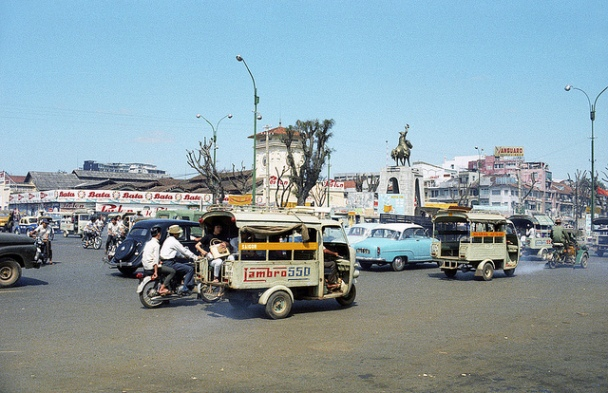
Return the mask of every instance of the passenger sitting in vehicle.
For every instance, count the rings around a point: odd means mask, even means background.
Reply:
[[[213,227],[213,232],[207,234],[196,244],[196,248],[202,256],[207,257],[207,259],[211,260],[210,264],[213,268],[213,282],[219,282],[221,269],[224,259],[234,260],[233,254],[223,258],[215,258],[211,252],[210,247],[213,239],[218,239],[230,250],[231,248],[229,238],[223,231],[223,227],[220,223],[216,223]]]
[[[325,279],[327,288],[331,291],[339,289],[341,284],[338,277],[337,264],[336,260],[342,258],[338,253],[332,250],[328,249],[324,246],[323,253],[324,251],[324,264],[326,280]]]

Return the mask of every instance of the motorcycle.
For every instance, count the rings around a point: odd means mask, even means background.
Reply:
[[[95,250],[99,250],[101,248],[102,242],[101,234],[97,232],[88,236],[86,234],[83,236],[82,243],[83,248],[87,248],[91,247],[95,249]]]
[[[587,245],[570,244],[554,243],[553,246],[554,250],[546,265],[552,269],[556,268],[558,265],[563,266],[569,266],[574,267],[578,264],[583,268],[587,268],[589,256]]]
[[[47,248],[47,244],[40,237],[36,237],[35,241],[34,242],[36,249],[36,253],[34,259],[36,265],[38,266],[46,264],[48,261]]]
[[[124,239],[123,237],[113,237],[108,247],[107,253],[106,258],[107,256],[107,260],[111,260],[114,256],[117,249]]]
[[[159,292],[161,285],[164,280],[166,275],[161,273],[153,281],[151,275],[147,275],[142,277],[140,282],[136,291],[143,306],[147,308],[156,308],[160,306],[164,303],[168,303],[172,300],[187,299],[199,299],[209,303],[214,303],[220,300],[222,293],[222,286],[217,284],[210,283],[206,284],[199,282],[195,286],[194,291],[186,293],[179,293],[173,292],[166,295],[160,295]],[[182,282],[182,277],[177,273],[170,282],[170,286],[175,290],[181,286]]]

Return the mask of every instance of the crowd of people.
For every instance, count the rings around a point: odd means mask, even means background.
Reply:
[[[189,264],[178,262],[179,258],[195,261],[200,257],[207,258],[213,268],[214,274],[214,282],[219,282],[222,263],[227,258],[213,258],[210,248],[211,240],[215,238],[221,240],[227,249],[231,248],[228,238],[223,234],[221,225],[216,225],[213,232],[197,240],[196,248],[200,255],[196,255],[186,247],[180,243],[179,239],[184,232],[179,225],[173,225],[168,228],[168,234],[161,246],[162,229],[156,226],[151,229],[151,239],[145,244],[142,255],[142,263],[145,275],[150,275],[154,281],[161,273],[164,277],[159,292],[160,296],[168,295],[174,292],[184,295],[190,294],[194,288],[194,268]],[[183,284],[178,288],[171,288],[171,282],[177,273],[183,280]]]

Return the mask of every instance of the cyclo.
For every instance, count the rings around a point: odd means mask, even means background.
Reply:
[[[495,270],[502,269],[506,276],[513,276],[519,260],[520,254],[519,240],[516,231],[512,222],[497,214],[478,212],[471,212],[459,209],[450,209],[437,212],[434,220],[434,241],[431,247],[431,255],[447,277],[455,277],[458,269],[464,271],[475,270],[475,279],[489,281],[493,278]]]
[[[239,243],[233,251],[234,261],[227,257],[223,262],[219,282],[213,281],[213,269],[205,258],[195,263],[195,279],[199,281],[202,299],[208,301],[216,301],[222,298],[227,299],[233,307],[244,308],[252,304],[264,305],[267,316],[276,319],[287,317],[295,300],[321,300],[334,299],[342,306],[351,306],[356,296],[355,280],[360,273],[355,267],[355,251],[349,245],[343,228],[338,221],[318,217],[311,208],[297,208],[271,211],[254,209],[250,207],[240,210],[235,207],[212,207],[200,218],[204,233],[212,233],[214,225],[221,224],[233,244]],[[340,255],[335,261],[337,268],[338,284],[328,285],[325,263],[330,258],[328,252]]]
[[[550,234],[554,224],[552,220],[549,216],[542,214],[536,214],[532,215],[514,215],[508,218],[513,223],[520,236],[526,240],[521,242],[521,252],[522,256],[527,255],[536,257],[545,260],[549,259],[552,246]],[[530,227],[534,229],[534,236],[527,236],[526,234]]]
[[[560,265],[565,265],[574,267],[578,264],[583,268],[587,268],[589,256],[588,247],[583,243],[579,243],[578,239],[581,235],[580,231],[569,228],[564,229],[564,231],[569,240],[567,243],[553,242],[553,251],[549,259],[546,264],[549,268],[554,268]]]

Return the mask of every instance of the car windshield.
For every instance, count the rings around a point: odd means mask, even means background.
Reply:
[[[323,230],[323,241],[326,242],[343,243],[347,243],[347,240],[344,235],[344,232],[341,227],[324,227]]]
[[[364,236],[369,230],[368,228],[360,227],[351,227],[349,231],[348,236]]]
[[[376,229],[372,230],[371,235],[370,237],[375,238],[381,238],[394,239],[394,240],[398,239],[400,235],[400,231],[383,228],[379,228],[381,229]]]

